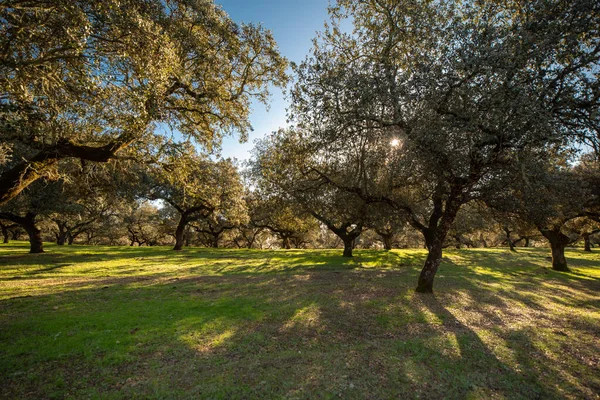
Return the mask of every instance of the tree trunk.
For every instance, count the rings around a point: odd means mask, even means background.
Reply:
[[[57,237],[57,245],[61,245],[59,246],[65,245],[67,238],[67,234],[64,230],[60,229],[59,232],[56,237]]]
[[[380,233],[384,245],[384,249],[390,251],[388,250],[392,250],[392,246],[393,234],[382,234]]]
[[[568,236],[565,235],[559,231],[553,230],[540,230],[543,236],[547,238],[550,243],[552,255],[552,269],[557,271],[566,272],[570,271],[568,267],[566,259],[564,253],[565,248],[571,241]]]
[[[282,238],[282,248],[287,249],[291,249],[291,247],[290,238],[286,236]]]
[[[583,235],[584,241],[584,251],[589,252],[591,252],[591,245],[590,236],[589,234],[585,234]]]
[[[3,224],[0,224],[1,230],[2,230],[3,242],[4,244],[8,244],[9,242],[9,231],[7,226]]]
[[[73,244],[75,237],[74,235],[70,234],[68,234],[67,237],[67,241],[68,245],[73,245]]]
[[[552,259],[552,269],[559,271],[566,272],[570,271],[568,267],[564,252],[566,246],[561,243],[554,243],[556,244],[551,243]]]
[[[511,231],[507,228],[503,228],[504,231],[506,235],[506,239],[507,243],[509,246],[510,251],[515,252],[514,244],[510,237],[510,235]]]
[[[29,237],[30,247],[30,253],[43,253],[43,243],[41,235],[41,230],[37,227],[35,223],[35,219],[36,215],[29,212],[25,217],[22,225]]]
[[[343,238],[344,247],[343,256],[344,257],[353,257],[352,250],[353,252],[353,243],[355,238],[347,238]]]
[[[182,250],[184,243],[184,241],[185,229],[188,223],[187,219],[185,216],[181,216],[180,220],[177,226],[175,234],[175,245],[173,249],[173,250],[178,251]]]
[[[219,235],[213,235],[212,246],[214,248],[219,248]]]
[[[530,238],[528,237],[523,238],[525,239],[524,247],[529,247],[530,245]]]
[[[428,248],[429,252],[423,268],[419,277],[416,292],[423,293],[433,293],[433,286],[434,278],[442,259],[443,239],[437,237],[429,242]]]

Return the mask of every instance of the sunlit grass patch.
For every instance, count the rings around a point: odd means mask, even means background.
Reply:
[[[358,251],[352,260],[342,258],[339,250],[286,250],[280,251],[189,249],[176,253],[167,248],[122,248],[48,245],[46,254],[28,255],[25,243],[0,248],[0,397],[7,398],[340,398],[593,398],[600,390],[599,364],[600,344],[600,261],[597,255],[570,249],[567,254],[573,273],[558,273],[550,270],[547,249],[521,249],[515,254],[502,249],[447,250],[436,280],[434,297],[413,292],[425,250]]]

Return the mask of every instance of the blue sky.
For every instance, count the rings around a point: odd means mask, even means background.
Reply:
[[[216,0],[231,17],[235,22],[245,22],[260,23],[266,28],[271,30],[283,56],[294,62],[301,62],[309,52],[316,31],[322,30],[325,22],[328,18],[327,11],[329,0]],[[254,140],[262,137],[266,134],[286,125],[286,112],[287,102],[279,89],[274,88],[269,111],[261,104],[254,101],[252,114],[250,118],[254,131],[249,134],[249,139],[246,143],[240,144],[239,137],[229,137],[224,139],[222,149],[222,157],[234,157],[240,160],[249,159]]]

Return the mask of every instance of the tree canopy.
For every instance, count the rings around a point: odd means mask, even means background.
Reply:
[[[62,172],[58,161],[69,157],[102,162],[113,158],[123,149],[152,144],[154,133],[174,129],[209,150],[219,145],[222,136],[239,131],[243,140],[250,127],[248,120],[250,101],[254,98],[266,103],[270,85],[284,85],[286,62],[279,54],[271,33],[260,26],[234,23],[222,9],[211,1],[197,0],[113,0],[101,1],[79,0],[7,0],[0,3],[0,134],[4,138],[0,150],[0,204],[5,204],[38,178]]]

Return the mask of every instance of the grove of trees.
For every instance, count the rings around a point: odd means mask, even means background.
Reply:
[[[569,271],[564,248],[578,244],[590,252],[600,241],[600,5],[592,0],[475,1],[339,0],[330,7],[330,18],[303,63],[292,65],[291,73],[270,32],[261,26],[234,23],[222,8],[207,0],[26,0],[4,0],[0,5],[0,224],[4,243],[28,236],[32,253],[43,252],[43,240],[53,240],[58,244],[169,245],[178,251],[187,246],[267,248],[343,248],[342,255],[351,258],[354,248],[424,247],[428,252],[415,290],[430,293],[445,248],[549,246],[555,271]],[[252,99],[267,104],[272,86],[289,88],[289,125],[258,140],[251,159],[244,163],[218,156],[223,136],[234,134],[247,138]]]

